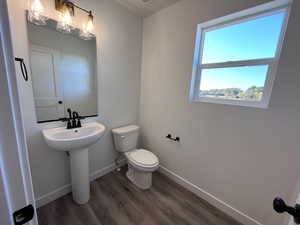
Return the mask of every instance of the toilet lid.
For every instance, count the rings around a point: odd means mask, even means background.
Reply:
[[[139,150],[134,150],[128,153],[127,155],[128,159],[132,161],[134,163],[139,164],[145,166],[152,166],[157,165],[159,161],[156,155],[155,156],[152,152],[142,149],[137,149]]]

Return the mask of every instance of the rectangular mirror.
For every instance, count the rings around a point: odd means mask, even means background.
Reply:
[[[97,66],[96,40],[95,36],[88,40],[79,39],[79,29],[73,29],[71,33],[63,33],[56,30],[57,21],[49,19],[45,26],[37,26],[27,21],[29,46],[30,66],[36,114],[38,123],[55,121],[68,116],[67,109],[70,108],[78,112],[80,116],[88,117],[91,116],[97,116]]]

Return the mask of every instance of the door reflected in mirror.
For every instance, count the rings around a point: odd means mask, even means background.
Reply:
[[[30,61],[32,85],[37,119],[38,123],[61,119],[67,116],[67,108],[77,111],[82,116],[97,116],[97,67],[96,38],[94,37],[90,40],[84,40],[79,38],[80,30],[74,29],[72,33],[66,34],[56,31],[57,22],[49,19],[46,26],[37,26],[27,21]]]

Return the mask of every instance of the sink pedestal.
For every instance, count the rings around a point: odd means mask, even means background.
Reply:
[[[60,127],[56,128],[46,129],[42,131],[45,140],[48,145],[54,149],[61,151],[68,151],[70,155],[71,178],[73,198],[74,201],[79,204],[84,204],[88,202],[90,197],[89,172],[89,164],[88,147],[97,142],[103,135],[105,130],[105,126],[99,123],[95,122],[91,122],[89,123],[83,123],[81,128],[67,129],[64,127]]]
[[[90,197],[89,173],[89,165],[88,152],[88,148],[84,148],[84,149],[73,150],[69,152],[70,154],[71,177],[72,187],[72,191],[73,199],[76,203],[80,204],[84,204],[88,202]]]

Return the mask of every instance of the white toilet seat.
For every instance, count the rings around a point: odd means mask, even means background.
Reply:
[[[159,162],[158,158],[156,155],[149,151],[144,149],[136,149],[125,153],[127,159],[130,164],[134,167],[141,170],[148,171],[156,170],[158,168]]]

